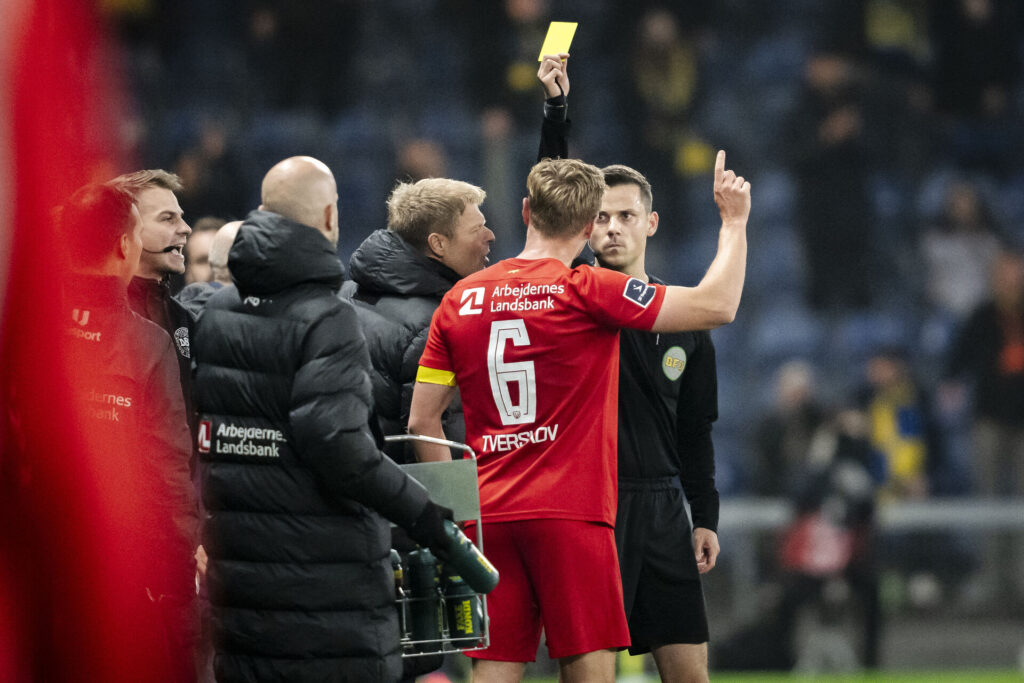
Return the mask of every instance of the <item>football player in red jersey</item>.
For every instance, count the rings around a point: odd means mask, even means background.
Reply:
[[[526,662],[534,659],[543,626],[550,656],[559,660],[562,681],[614,681],[614,649],[629,645],[615,545],[618,331],[624,327],[663,332],[713,328],[733,321],[742,292],[746,257],[746,225],[750,207],[750,184],[725,167],[725,152],[718,152],[713,190],[722,216],[718,253],[697,287],[661,286],[606,269],[568,267],[590,237],[606,186],[598,168],[573,159],[543,160],[531,170],[522,210],[528,238],[521,254],[462,279],[445,297],[434,316],[413,395],[409,432],[442,438],[441,415],[459,386],[463,397],[468,444],[478,453],[482,521],[487,522],[488,556],[501,572],[501,583],[490,596],[491,647],[475,653],[474,680],[495,681],[520,680]],[[447,449],[423,443],[416,446],[421,461],[451,458]]]

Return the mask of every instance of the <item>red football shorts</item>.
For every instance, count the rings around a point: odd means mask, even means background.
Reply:
[[[629,633],[624,611],[622,590],[613,528],[598,523],[557,519],[489,523],[484,524],[484,552],[500,573],[499,585],[486,597],[489,620],[490,648],[466,653],[469,657],[498,661],[527,662],[535,660],[543,627],[550,658],[557,659],[599,650],[621,648],[629,645]],[[475,526],[470,522],[466,531],[470,538],[475,538]]]

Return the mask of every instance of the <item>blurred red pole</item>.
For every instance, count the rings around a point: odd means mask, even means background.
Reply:
[[[112,519],[123,506],[110,482],[118,480],[120,452],[89,441],[71,400],[75,369],[66,367],[64,326],[59,304],[65,269],[59,256],[66,245],[74,253],[74,236],[60,237],[51,218],[52,209],[95,174],[96,169],[120,166],[104,155],[118,145],[95,145],[96,139],[113,141],[116,98],[111,76],[94,67],[104,50],[104,37],[91,2],[68,0],[3,0],[0,35],[0,85],[5,93],[0,118],[0,178],[7,200],[0,215],[0,252],[6,257],[0,313],[0,394],[4,403],[0,418],[0,653],[0,680],[152,680],[144,655],[126,645],[133,641],[123,618],[130,604],[117,590],[124,580],[125,552],[112,530]]]

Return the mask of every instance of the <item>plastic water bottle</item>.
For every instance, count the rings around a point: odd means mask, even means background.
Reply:
[[[476,644],[482,636],[482,622],[483,618],[480,597],[459,575],[445,572],[444,593],[445,613],[450,641],[454,647],[468,647]]]
[[[499,579],[498,571],[454,522],[445,519],[444,524],[445,531],[451,543],[447,549],[448,556],[446,564],[467,583],[474,592],[486,594],[495,588]]]
[[[410,636],[416,650],[423,652],[440,651],[442,635],[441,593],[440,593],[436,559],[429,549],[420,549],[410,553],[408,557],[409,620]]]

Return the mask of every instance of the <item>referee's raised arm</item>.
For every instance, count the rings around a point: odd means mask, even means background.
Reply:
[[[717,254],[700,283],[694,287],[669,286],[652,331],[661,332],[712,329],[733,321],[739,305],[744,282],[747,247],[746,230],[751,206],[750,183],[733,171],[725,169],[725,151],[719,150],[714,173],[714,195],[722,221]]]

